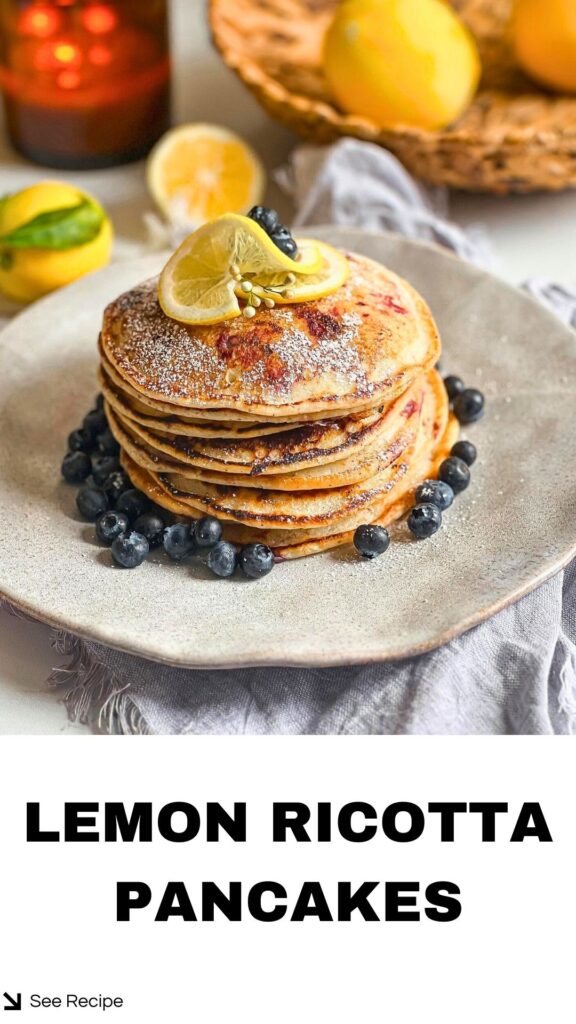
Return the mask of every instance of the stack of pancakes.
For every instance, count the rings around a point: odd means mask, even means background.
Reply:
[[[261,540],[283,558],[299,557],[349,542],[356,527],[363,523],[391,524],[413,504],[416,484],[434,474],[458,435],[442,381],[434,369],[440,353],[440,340],[428,307],[410,285],[379,264],[360,256],[349,255],[350,277],[338,291],[317,301],[259,309],[251,320],[241,317],[207,326],[186,325],[166,317],[157,301],[157,281],[149,281],[120,296],[105,311],[100,343],[101,381],[110,428],[121,446],[123,466],[136,486],[176,515],[193,518],[209,513],[222,519],[227,539],[242,544]]]

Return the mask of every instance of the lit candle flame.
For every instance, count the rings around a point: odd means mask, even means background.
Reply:
[[[110,32],[117,26],[117,17],[116,13],[112,8],[105,4],[94,3],[90,5],[83,11],[81,16],[83,24],[86,30],[94,34],[105,34]]]
[[[112,58],[112,54],[108,47],[101,45],[92,45],[88,52],[88,58],[91,63],[96,66],[101,67],[108,65]]]
[[[41,6],[35,6],[25,10],[22,14],[19,23],[20,31],[25,35],[31,35],[40,38],[46,38],[55,33],[60,26],[60,16],[58,12],[51,7]]]
[[[73,70],[64,70],[59,73],[56,80],[59,87],[67,90],[76,88],[80,85],[81,79],[79,73]]]
[[[81,58],[80,50],[74,44],[66,42],[61,42],[56,44],[55,45],[53,51],[55,59],[60,63],[69,65],[80,62]]]
[[[63,40],[59,40],[55,42],[46,43],[40,46],[35,54],[34,61],[37,68],[44,71],[57,71],[65,68],[78,67],[82,62],[82,53],[79,47],[69,41]]]

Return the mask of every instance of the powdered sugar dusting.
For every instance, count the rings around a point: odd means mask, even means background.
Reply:
[[[298,326],[298,320],[291,311],[282,310],[278,318],[286,324],[277,341],[270,344],[270,354],[279,360],[279,371],[272,387],[267,382],[267,360],[261,359],[243,376],[245,386],[252,387],[259,384],[263,398],[273,398],[276,394],[289,398],[295,384],[301,380],[312,380],[320,374],[329,374],[348,391],[351,385],[357,394],[372,394],[373,386],[367,379],[358,350],[354,343],[357,339],[361,318],[353,313],[344,313],[341,319],[342,328],[334,335],[312,339],[306,331]]]
[[[190,328],[166,316],[159,305],[157,294],[157,281],[152,279],[122,295],[109,308],[123,330],[122,344],[116,345],[111,337],[117,361],[135,383],[163,396],[185,397],[190,394],[191,383],[196,382],[195,394],[215,395],[214,385],[226,369],[226,364],[218,355],[217,351],[194,336]]]
[[[379,301],[389,293],[391,284],[386,271],[358,258],[351,258],[351,275],[341,290],[320,300],[267,310],[263,306],[249,322],[241,317],[202,327],[183,324],[166,316],[158,303],[156,280],[148,281],[117,299],[106,311],[102,336],[105,350],[127,381],[166,400],[183,401],[199,407],[206,405],[277,408],[311,402],[336,412],[339,402],[363,401],[381,395],[390,396],[404,378],[403,367],[413,359],[417,367],[424,365],[428,346],[425,340],[421,343],[415,322]]]

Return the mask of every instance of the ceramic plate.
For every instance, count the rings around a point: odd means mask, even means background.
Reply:
[[[96,342],[103,306],[121,291],[159,271],[162,255],[113,266],[37,304],[17,317],[0,335],[0,591],[16,605],[40,619],[107,644],[157,660],[192,667],[226,667],[259,664],[332,665],[402,657],[438,646],[523,595],[562,567],[576,551],[576,408],[574,376],[576,336],[526,295],[435,248],[395,237],[341,229],[314,229],[316,237],[380,260],[407,278],[428,298],[444,341],[443,368],[486,392],[487,416],[467,431],[480,453],[471,485],[444,517],[444,528],[429,542],[414,542],[402,526],[387,554],[374,562],[362,562],[350,548],[280,565],[263,581],[217,580],[200,564],[174,565],[158,554],[135,572],[111,568],[109,552],[95,545],[92,527],[80,522],[75,510],[74,489],[60,482],[59,469],[69,431],[79,424],[95,394]]]

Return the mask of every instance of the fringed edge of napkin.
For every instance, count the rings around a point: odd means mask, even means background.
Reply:
[[[130,684],[125,683],[93,654],[82,639],[63,630],[52,628],[51,633],[51,647],[66,662],[53,668],[46,681],[47,687],[53,690],[64,706],[71,724],[84,724],[94,731],[109,735],[121,735],[142,736],[155,734],[130,694]],[[576,735],[576,687],[570,676],[567,661],[560,670],[560,688],[557,695],[558,707],[567,720],[567,734]],[[0,608],[13,616],[39,624],[36,620],[0,598]]]
[[[46,682],[48,687],[56,692],[66,709],[71,722],[83,724],[108,735],[149,735],[150,730],[144,717],[129,693],[129,684],[125,684],[112,672],[94,657],[82,640],[61,630],[54,630],[52,634],[52,647],[58,654],[67,659],[66,663],[53,669]]]
[[[130,684],[125,684],[92,654],[82,639],[63,630],[53,628],[50,637],[51,647],[57,654],[66,659],[66,663],[53,668],[45,682],[46,687],[53,690],[65,708],[70,722],[74,724],[83,724],[95,731],[111,735],[150,735],[151,731],[144,717],[129,693]],[[0,597],[0,609],[17,618],[39,625],[40,622]]]
[[[66,659],[66,663],[54,668],[47,679],[47,686],[55,691],[65,705],[70,722],[86,725],[96,731],[110,735],[149,735],[154,734],[144,716],[130,695],[130,685],[123,682],[94,656],[82,639],[55,628],[52,632],[51,645],[58,654]],[[560,670],[560,687],[557,697],[559,711],[566,717],[568,735],[576,735],[576,687],[565,663]],[[21,617],[29,618],[7,606],[8,610]]]

